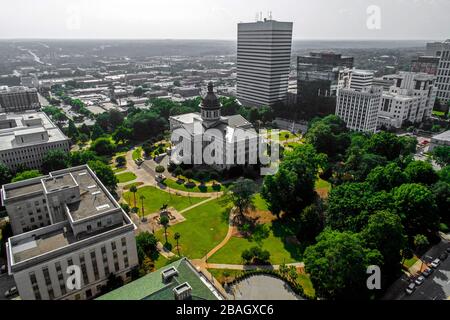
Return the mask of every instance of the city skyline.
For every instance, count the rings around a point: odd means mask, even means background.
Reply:
[[[293,40],[351,40],[395,40],[400,39],[413,40],[449,38],[445,31],[450,29],[450,23],[444,14],[450,10],[450,1],[440,0],[431,2],[423,0],[411,2],[400,0],[391,1],[323,0],[312,2],[304,0],[300,1],[282,0],[276,2],[271,0],[238,2],[218,0],[211,3],[200,0],[187,2],[179,0],[149,3],[141,0],[132,0],[127,2],[98,0],[94,1],[66,1],[42,0],[38,8],[33,6],[29,0],[19,0],[2,7],[5,16],[15,16],[15,19],[0,21],[0,39],[216,39],[231,40],[236,38],[237,31],[236,24],[240,22],[253,22],[258,13],[262,13],[263,18],[268,16],[271,11],[274,20],[294,22]],[[421,16],[420,22],[408,18],[420,12]],[[379,20],[379,24],[367,21],[373,18]]]

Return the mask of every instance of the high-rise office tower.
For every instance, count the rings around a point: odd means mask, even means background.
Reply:
[[[0,110],[3,112],[19,112],[29,110],[36,110],[41,108],[38,96],[38,92],[35,88],[19,87],[0,87]]]
[[[438,90],[437,97],[441,103],[448,103],[450,100],[450,39],[445,40],[447,41],[441,42],[427,43],[427,55],[437,57],[439,58],[439,62],[437,70],[437,74],[436,85]]]
[[[357,91],[361,91],[365,88],[367,88],[373,85],[374,73],[370,71],[354,69],[351,74],[350,84],[350,88],[355,90]]]
[[[324,116],[335,113],[336,100],[336,96],[338,89],[347,87],[349,82],[354,61],[354,58],[331,52],[311,52],[310,55],[297,56],[297,100],[299,107],[303,114],[302,116],[307,119],[319,116]]]
[[[273,20],[265,20],[252,23],[238,23],[238,30],[237,63],[237,97],[244,105],[257,106],[273,105],[281,101],[285,101],[287,97],[288,85],[288,80],[290,68],[293,22],[280,22]]]

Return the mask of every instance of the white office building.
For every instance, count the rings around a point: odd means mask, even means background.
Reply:
[[[436,57],[440,58],[437,70],[437,77],[436,81],[437,93],[437,97],[443,104],[450,102],[450,39],[443,42],[427,43],[427,55]]]
[[[31,169],[41,169],[42,163],[45,156],[50,150],[59,149],[69,153],[69,139],[49,118],[44,112],[27,112],[25,113],[0,114],[0,162],[4,163],[9,169],[13,171],[22,166]]]
[[[379,117],[378,121],[380,126],[399,128],[407,121],[411,123],[420,123],[431,117],[432,112],[437,93],[437,89],[435,86],[436,77],[425,73],[401,72],[398,74],[384,76],[382,79],[392,81],[393,85],[389,87],[389,90],[383,93],[383,100],[381,108],[379,112]]]
[[[13,276],[21,298],[25,300],[88,299],[99,295],[111,274],[120,277],[126,281],[130,279],[132,270],[138,265],[138,260],[134,232],[136,227],[120,206],[89,167],[87,165],[53,172],[45,176],[5,185],[1,189],[2,205],[6,207],[15,236],[9,237],[6,248],[7,252],[8,272]],[[71,275],[71,267],[79,270],[79,288],[76,281],[68,281]]]
[[[369,88],[373,83],[374,77],[374,73],[370,71],[354,69],[351,71],[350,80],[350,89],[353,89],[357,91],[361,91],[365,88]]]
[[[37,110],[41,108],[38,96],[38,91],[34,88],[30,88],[22,86],[12,87],[2,86],[4,87],[0,87],[0,112],[20,112],[28,110]]]
[[[238,23],[238,30],[237,59],[237,97],[243,105],[256,106],[260,106],[273,105],[277,103],[287,101],[288,83],[290,68],[293,22],[280,22],[273,20],[265,20],[252,23]]]
[[[367,87],[369,88],[364,88],[360,91],[346,88],[338,91],[336,107],[336,115],[340,117],[346,124],[347,128],[357,131],[366,132],[376,132],[377,124],[378,111],[381,107],[383,91],[381,87]]]

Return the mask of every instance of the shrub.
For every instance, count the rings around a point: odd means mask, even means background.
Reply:
[[[162,173],[166,170],[165,169],[163,166],[160,165],[156,167],[155,170],[156,172],[161,174]]]
[[[123,156],[118,156],[116,159],[116,163],[118,167],[122,167],[126,165],[126,158]]]

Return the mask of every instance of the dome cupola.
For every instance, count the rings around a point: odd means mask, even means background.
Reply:
[[[208,87],[208,92],[204,98],[203,97],[200,106],[202,119],[205,121],[216,121],[220,119],[221,113],[221,106],[220,102],[218,98],[214,92],[214,86],[212,82],[209,82]]]

